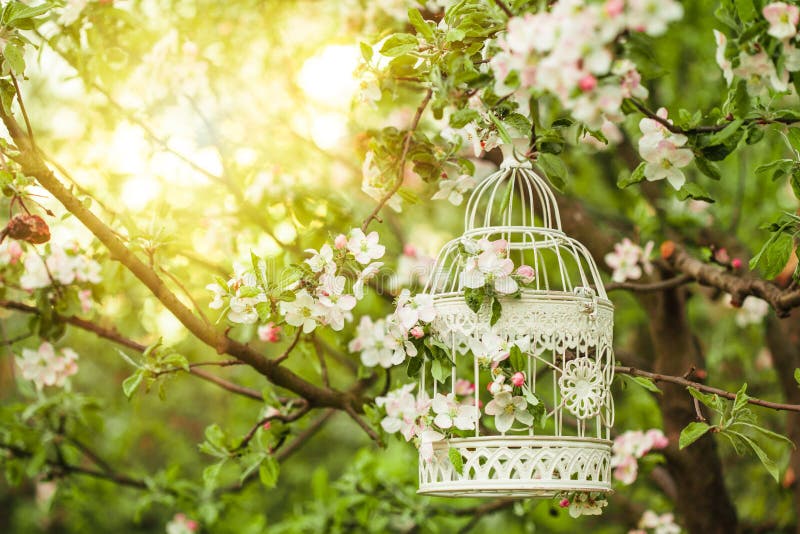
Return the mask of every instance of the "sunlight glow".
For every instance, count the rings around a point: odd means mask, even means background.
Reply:
[[[121,197],[126,206],[133,211],[137,211],[143,208],[154,199],[158,197],[162,189],[161,183],[155,179],[147,175],[139,175],[131,178],[126,181],[122,188]]]
[[[347,117],[340,113],[317,114],[312,120],[311,129],[311,136],[315,144],[321,148],[326,150],[330,150],[338,147],[341,142],[347,135]]]
[[[359,63],[359,52],[357,47],[349,45],[331,45],[326,47],[318,54],[305,61],[299,73],[298,83],[307,96],[319,103],[338,108],[347,108],[360,85],[354,76],[354,72]]]

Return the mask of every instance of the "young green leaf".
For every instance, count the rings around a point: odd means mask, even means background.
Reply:
[[[662,392],[655,383],[654,381],[648,378],[628,375],[624,374],[620,374],[623,378],[632,382],[651,392],[661,394]]]
[[[133,395],[140,385],[144,377],[144,369],[139,369],[135,372],[124,380],[122,386],[124,394],[128,399],[131,399]]]
[[[682,431],[679,438],[679,448],[683,449],[696,441],[708,432],[711,428],[709,425],[703,422],[691,422]]]
[[[510,354],[509,361],[512,367],[516,371],[524,371],[526,368],[526,359],[523,354],[520,348],[515,344],[513,344],[510,349]]]
[[[623,189],[629,186],[640,182],[645,179],[644,170],[646,164],[642,161],[630,175],[620,177],[617,182],[617,188]]]
[[[280,466],[277,460],[272,456],[267,456],[260,465],[259,470],[259,477],[263,485],[268,488],[273,488],[276,486],[280,470]]]
[[[459,475],[463,475],[463,458],[459,450],[454,447],[450,447],[448,453],[449,459],[455,470]]]
[[[408,8],[408,14],[409,22],[413,25],[416,30],[420,34],[428,41],[433,41],[434,35],[433,31],[423,18],[419,10],[415,8]]]
[[[502,307],[500,301],[496,298],[492,298],[490,326],[494,326],[500,318],[502,311]]]
[[[684,201],[688,199],[701,200],[710,203],[714,203],[715,201],[710,195],[709,193],[696,183],[686,182],[677,193],[679,199]]]

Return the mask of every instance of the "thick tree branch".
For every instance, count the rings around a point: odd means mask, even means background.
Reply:
[[[223,333],[216,330],[208,325],[181,302],[152,268],[145,263],[129,249],[118,236],[59,181],[31,145],[27,135],[12,116],[0,110],[0,116],[20,151],[19,161],[26,175],[33,177],[85,226],[110,250],[112,258],[120,262],[151,291],[156,298],[197,338],[221,354],[228,354],[248,364],[275,384],[306,398],[313,406],[344,408],[353,402],[350,394],[319,387],[305,380],[290,370],[277,364],[248,345],[230,339]]]
[[[692,387],[698,390],[717,395],[730,400],[737,398],[735,393],[689,380],[683,377],[667,375],[659,373],[644,371],[633,367],[623,366],[618,366],[614,368],[616,373],[642,377],[650,379],[656,382],[666,382],[688,387]],[[800,412],[800,405],[796,404],[789,404],[773,402],[751,397],[748,399],[748,403],[759,406],[776,410]]]
[[[741,303],[747,295],[761,298],[770,304],[775,310],[778,316],[783,317],[787,316],[790,310],[800,305],[800,289],[787,290],[781,288],[772,282],[748,276],[741,276],[722,269],[715,265],[706,263],[693,257],[680,246],[672,242],[665,242],[662,246],[662,256],[671,268],[692,278],[700,284],[716,288],[731,294],[733,302]]]

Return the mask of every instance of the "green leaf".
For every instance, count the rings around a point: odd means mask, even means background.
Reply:
[[[6,25],[15,26],[11,23],[25,19],[29,19],[37,17],[49,11],[52,7],[48,2],[35,6],[26,6],[18,2],[12,3],[4,14],[5,21],[3,21]]]
[[[408,359],[407,367],[406,371],[408,377],[412,378],[418,375],[422,366],[423,360],[424,359],[420,356],[416,357],[412,357]]]
[[[770,279],[775,277],[784,269],[788,262],[793,249],[793,239],[788,235],[781,232],[777,232],[767,242],[757,256],[750,260],[750,268],[753,269],[759,265],[765,278]]]
[[[794,376],[795,380],[798,384],[800,387],[800,368],[796,368],[794,372]]]
[[[618,179],[617,183],[617,187],[621,189],[625,188],[629,186],[640,182],[644,180],[645,176],[644,171],[646,163],[642,161],[629,176],[622,176]]]
[[[714,394],[705,394],[693,387],[689,386],[687,389],[692,397],[696,398],[704,405],[722,414],[726,409],[726,401]]]
[[[792,169],[794,165],[794,161],[790,159],[781,159],[765,164],[761,165],[756,168],[755,171],[756,176],[761,177],[769,177],[772,181],[776,181],[791,173]]]
[[[368,44],[364,42],[359,43],[361,54],[365,62],[369,63],[373,56],[373,48]]]
[[[125,396],[130,400],[136,391],[140,385],[144,377],[144,372],[141,368],[133,374],[125,379],[122,384],[123,391]]]
[[[562,193],[566,184],[565,180],[567,173],[567,169],[562,159],[554,155],[542,153],[538,157],[537,161],[539,165],[545,173],[548,179],[555,189],[556,189]]]
[[[735,435],[749,445],[765,468],[775,480],[778,483],[780,479],[779,472],[777,465],[755,441],[749,437],[736,431],[728,430],[731,434]]]
[[[677,193],[678,198],[681,200],[691,199],[704,201],[710,203],[714,203],[714,200],[707,191],[697,184],[692,182],[686,182]]]
[[[754,5],[753,0],[735,0],[736,8],[738,14],[740,19],[744,22],[749,22],[753,20],[757,17],[757,12]]]
[[[484,293],[482,288],[478,289],[474,288],[465,288],[465,301],[468,306],[474,313],[478,313],[482,305],[484,297]]]
[[[713,163],[702,157],[698,157],[695,159],[695,163],[698,169],[705,175],[714,180],[720,181],[721,177],[721,174],[718,167]]]
[[[457,448],[451,447],[448,452],[449,459],[455,470],[459,475],[463,475],[463,458],[461,454]]]
[[[623,378],[630,381],[651,392],[661,394],[662,392],[658,387],[653,380],[645,377],[633,376],[625,374],[620,374]]]
[[[498,131],[498,134],[504,143],[509,145],[513,144],[512,138],[500,120],[491,111],[487,111],[488,114],[491,120],[494,124]]]
[[[492,298],[490,326],[494,326],[500,318],[502,311],[502,307],[500,301],[496,298]]]
[[[217,486],[217,479],[221,470],[221,469],[227,460],[224,459],[220,461],[207,467],[203,470],[202,477],[204,484],[207,489],[211,489]]]
[[[502,121],[517,133],[517,137],[527,137],[531,131],[531,123],[525,116],[519,113],[509,113]]]
[[[683,449],[693,443],[708,432],[711,428],[709,425],[703,422],[691,422],[681,432],[679,440],[679,448]]]
[[[521,350],[516,344],[512,344],[510,351],[509,361],[512,367],[516,371],[523,371],[527,368],[527,363],[526,359]]]
[[[423,18],[419,10],[415,8],[408,8],[408,15],[409,21],[416,30],[420,34],[428,41],[433,41],[434,35],[433,31]]]
[[[25,63],[22,51],[19,47],[9,41],[5,46],[3,54],[10,70],[17,74],[22,74],[25,69]]]
[[[733,136],[737,132],[744,122],[743,119],[736,119],[728,124],[726,127],[710,136],[706,141],[706,146],[713,146],[722,144]]]
[[[744,383],[738,391],[734,400],[733,408],[732,413],[735,414],[747,405],[749,397],[746,393],[747,383]]]
[[[800,151],[800,128],[793,127],[788,129],[787,133],[787,137],[792,147],[796,151]]]
[[[389,37],[383,44],[380,51],[381,54],[388,57],[395,57],[400,56],[417,48],[418,44],[418,38],[414,35],[403,33],[398,33]]]
[[[259,477],[263,485],[268,488],[273,488],[276,486],[280,471],[280,466],[277,460],[271,456],[267,456],[260,465],[259,470]]]
[[[444,363],[445,360],[437,359],[432,362],[431,369],[431,374],[437,382],[444,383],[447,379],[449,375],[449,371],[448,367],[446,363]]]
[[[758,432],[774,440],[778,441],[782,441],[787,443],[793,447],[791,448],[797,448],[793,441],[786,436],[777,433],[756,424],[741,421],[737,421],[730,426],[743,426],[749,428]]]

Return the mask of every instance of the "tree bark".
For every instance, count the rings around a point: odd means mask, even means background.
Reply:
[[[773,362],[783,394],[787,402],[800,402],[800,389],[794,378],[794,370],[800,366],[800,313],[795,311],[790,317],[783,319],[770,317],[767,322],[767,344],[772,354]],[[787,416],[787,423],[786,434],[796,444],[800,443],[800,414],[789,412]],[[791,451],[790,468],[796,476],[800,473],[800,451],[796,448]],[[792,484],[795,514],[800,513],[800,485],[795,480]],[[796,520],[795,533],[800,534],[800,520]]]
[[[663,392],[658,398],[663,418],[665,433],[671,443],[665,451],[666,467],[677,484],[676,507],[688,532],[698,534],[727,533],[734,532],[737,527],[737,515],[724,483],[722,468],[714,435],[708,434],[683,450],[678,449],[680,431],[688,424],[696,420],[696,413],[692,399],[684,387],[674,384],[663,384],[661,388]],[[656,372],[680,376],[687,372],[692,366],[703,367],[703,357],[689,326],[685,307],[686,291],[679,287],[650,296],[642,297],[641,301],[647,310],[650,318],[649,326],[654,348],[654,368]]]

